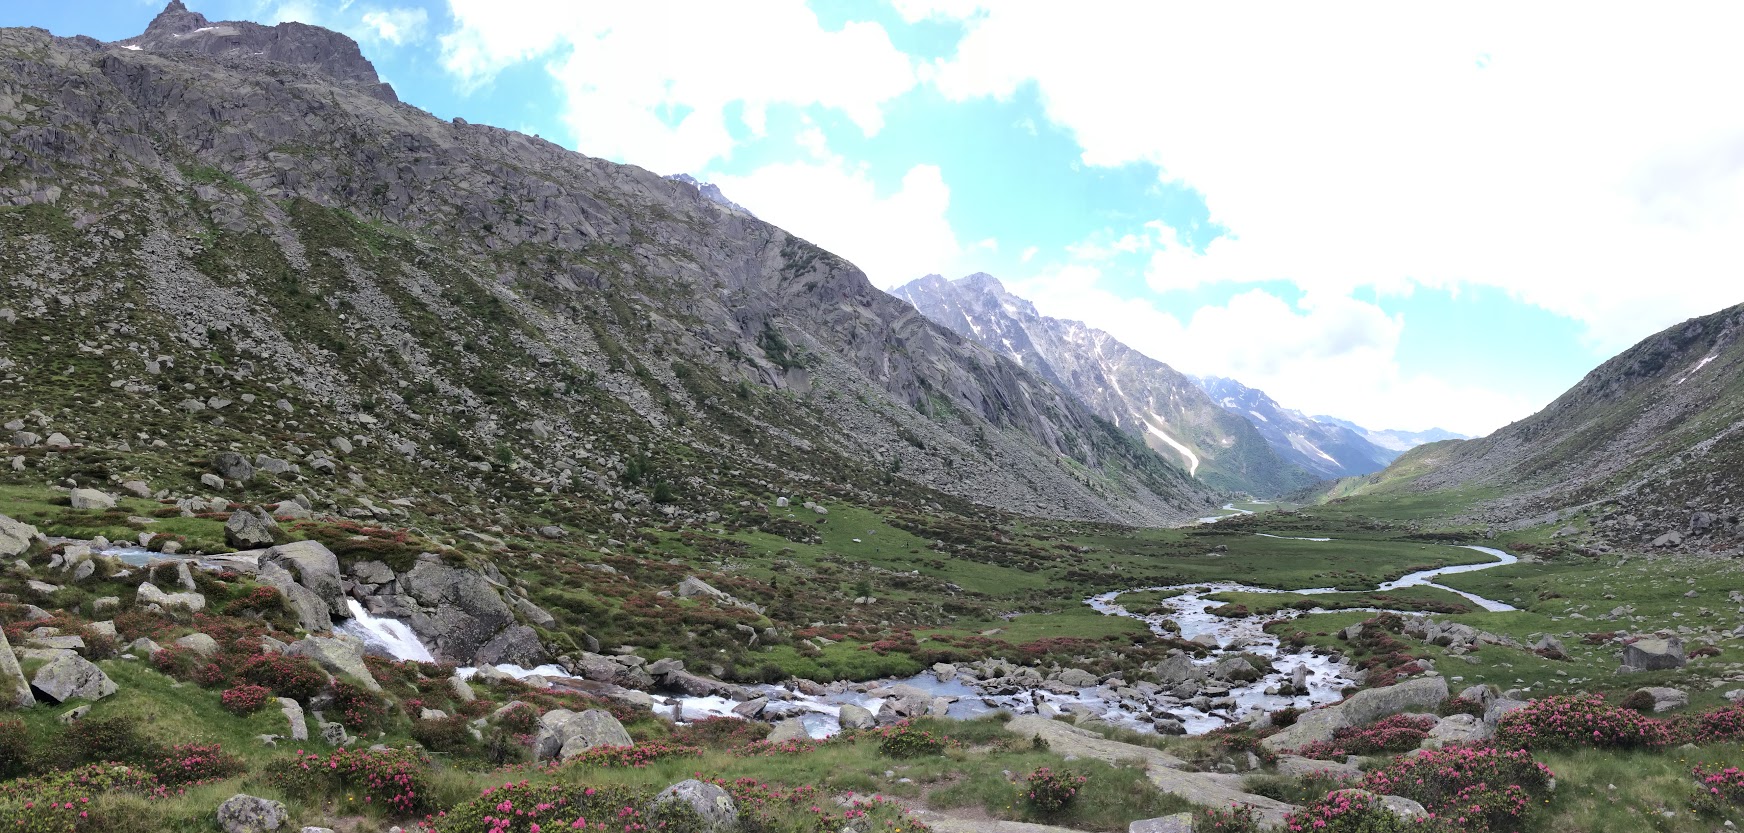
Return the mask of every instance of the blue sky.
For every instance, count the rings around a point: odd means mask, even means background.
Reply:
[[[404,100],[436,114],[536,133],[586,153],[710,180],[761,216],[850,258],[885,288],[927,273],[991,272],[1051,315],[1086,320],[1186,372],[1234,376],[1293,407],[1378,427],[1484,432],[1538,409],[1606,357],[1668,324],[1744,301],[1744,116],[1736,106],[1744,64],[1725,36],[1739,22],[1731,5],[1681,5],[1674,16],[1606,18],[1584,6],[1461,5],[1459,14],[1388,4],[1343,6],[1337,14],[1280,4],[1264,16],[1152,3],[979,4],[971,0],[771,0],[756,4],[499,0],[191,0],[209,19],[302,20],[351,33]],[[9,0],[0,21],[113,40],[139,33],[163,4],[138,0]]]

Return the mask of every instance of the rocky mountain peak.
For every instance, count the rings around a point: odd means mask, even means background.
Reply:
[[[247,21],[210,22],[205,16],[188,8],[179,0],[172,0],[141,35],[117,42],[122,48],[155,52],[195,52],[218,56],[242,57],[310,68],[335,81],[360,87],[374,97],[387,101],[399,100],[390,85],[381,82],[372,63],[364,57],[356,41],[340,32],[296,22],[284,22],[271,27]]]

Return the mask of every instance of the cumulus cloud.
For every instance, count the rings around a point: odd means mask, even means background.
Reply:
[[[1154,254],[1146,276],[1161,291],[1229,281],[1291,280],[1317,296],[1464,284],[1499,286],[1520,300],[1585,323],[1595,351],[1613,351],[1677,320],[1744,300],[1744,109],[1733,107],[1744,75],[1744,52],[1733,43],[1744,6],[1696,3],[1609,15],[1583,5],[1464,4],[1456,10],[1386,2],[1339,9],[1279,3],[1256,15],[1251,7],[1103,2],[1070,5],[920,3],[914,15],[968,17],[969,31],[955,55],[937,66],[936,83],[951,98],[1008,97],[1032,83],[1050,120],[1074,134],[1088,165],[1154,162],[1166,178],[1203,193],[1213,220],[1233,233],[1200,253],[1169,247]]]
[[[582,152],[631,162],[663,173],[698,171],[731,153],[735,126],[760,134],[766,127],[766,108],[775,105],[815,106],[841,112],[868,136],[883,129],[883,104],[916,86],[915,62],[893,46],[882,26],[854,21],[835,31],[825,30],[802,0],[775,0],[759,4],[754,15],[732,3],[659,2],[579,4],[561,0],[449,0],[457,27],[441,39],[446,69],[467,85],[482,86],[508,65],[542,59],[565,94],[564,115]],[[729,121],[728,106],[742,106],[737,124]]]
[[[423,8],[392,8],[392,9],[367,11],[362,15],[361,22],[372,34],[375,39],[398,46],[404,43],[417,40],[422,36],[428,23],[428,13]]]

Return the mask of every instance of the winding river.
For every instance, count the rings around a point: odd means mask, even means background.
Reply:
[[[1204,733],[1238,720],[1254,709],[1304,708],[1341,699],[1343,690],[1354,683],[1349,665],[1312,651],[1291,649],[1262,629],[1265,621],[1324,611],[1287,608],[1268,618],[1226,619],[1207,612],[1222,603],[1208,598],[1222,592],[1328,594],[1342,592],[1327,587],[1287,591],[1228,582],[1216,582],[1128,589],[1094,595],[1084,602],[1100,613],[1140,619],[1157,635],[1174,635],[1163,623],[1172,622],[1181,637],[1216,644],[1208,657],[1193,662],[1206,669],[1242,651],[1271,660],[1272,672],[1251,683],[1213,684],[1204,697],[1164,702],[1131,689],[1096,685],[1069,690],[1059,684],[1002,694],[982,690],[962,678],[942,680],[931,671],[905,679],[862,684],[832,684],[823,695],[806,695],[774,685],[745,686],[752,696],[770,698],[765,717],[801,719],[812,737],[826,737],[840,730],[837,718],[841,705],[852,703],[877,713],[898,685],[950,701],[947,716],[967,719],[999,708],[1018,713],[1087,712],[1117,726],[1147,731],[1164,712],[1180,720],[1189,734]],[[352,616],[336,629],[362,639],[370,651],[403,660],[431,661],[431,653],[404,622],[370,615],[360,604],[350,602]],[[1515,556],[1494,548],[1468,546],[1497,559],[1493,562],[1417,571],[1377,586],[1376,592],[1424,585],[1455,593],[1491,612],[1515,610],[1509,605],[1436,583],[1441,576],[1489,569],[1518,562]],[[655,709],[682,720],[731,715],[740,701],[719,697],[666,697]],[[1143,591],[1179,591],[1159,603],[1159,613],[1134,614],[1118,603],[1120,595]],[[552,665],[530,668],[500,664],[497,668],[519,678],[546,682],[566,676],[563,668]],[[134,565],[166,557],[127,546],[107,551]],[[1306,693],[1295,693],[1291,680],[1299,668],[1307,669]],[[1306,541],[1331,542],[1330,538],[1299,538]],[[464,677],[476,669],[460,669]],[[1379,612],[1381,608],[1351,608]],[[185,559],[201,563],[214,559]]]

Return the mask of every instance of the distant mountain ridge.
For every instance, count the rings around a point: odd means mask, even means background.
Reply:
[[[1223,407],[1248,419],[1282,458],[1326,479],[1368,474],[1383,469],[1405,449],[1378,444],[1370,438],[1374,434],[1352,423],[1322,421],[1282,406],[1264,392],[1231,379],[1219,377],[1201,377],[1195,379],[1212,399]]]
[[[930,319],[1011,359],[1074,394],[1097,414],[1144,441],[1159,454],[1208,485],[1266,496],[1276,496],[1316,481],[1318,476],[1280,457],[1250,421],[1217,405],[1187,376],[1084,323],[1042,316],[1031,302],[1010,293],[994,276],[978,273],[952,281],[933,274],[891,291]]]
[[[1365,428],[1353,422],[1325,415],[1316,415],[1310,418],[1321,423],[1342,426],[1355,432],[1374,445],[1395,452],[1394,456],[1421,445],[1455,439],[1471,439],[1470,435],[1465,435],[1443,429],[1438,427],[1416,432],[1391,429],[1374,430]]]

